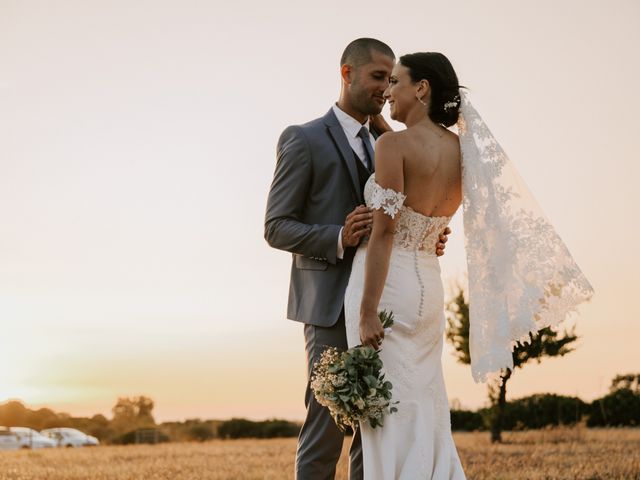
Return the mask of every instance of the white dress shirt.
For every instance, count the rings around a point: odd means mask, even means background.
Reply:
[[[364,146],[361,139],[358,135],[359,132],[364,125],[369,131],[369,117],[363,125],[357,120],[342,110],[335,104],[331,107],[340,124],[351,147],[363,164],[366,166],[366,156]],[[344,249],[342,243],[342,232],[343,228],[341,228],[339,234],[337,248],[337,258],[343,259],[344,253]],[[372,147],[375,147],[376,140],[370,132],[369,134],[370,140]]]
[[[365,166],[366,166],[366,159],[364,147],[361,138],[357,136],[363,126],[369,130],[369,117],[364,124],[362,124],[348,114],[343,111],[335,104],[331,107],[339,122],[351,147],[355,152]],[[376,140],[370,132],[369,134],[369,139],[372,146],[374,148]]]

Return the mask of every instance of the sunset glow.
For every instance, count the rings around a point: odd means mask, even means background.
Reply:
[[[263,215],[275,163],[275,143],[285,126],[309,121],[326,113],[339,94],[338,62],[344,46],[354,38],[371,35],[387,42],[397,54],[429,50],[447,53],[476,106],[519,170],[593,286],[596,297],[572,320],[581,338],[575,353],[518,371],[510,382],[509,397],[552,391],[591,400],[606,392],[613,375],[639,369],[640,305],[634,300],[640,277],[640,228],[634,214],[640,202],[637,119],[640,100],[634,86],[640,83],[640,3],[630,0],[553,2],[461,1],[454,4],[367,2],[367,6],[337,2],[161,2],[1,2],[0,7],[0,131],[6,132],[0,145],[0,402],[19,398],[31,408],[45,406],[76,415],[108,414],[119,396],[146,395],[154,399],[157,420],[241,417],[302,419],[304,412],[305,358],[302,325],[285,319],[291,256],[268,248],[263,238]],[[470,409],[486,404],[486,386],[473,383],[469,367],[456,364],[448,344],[442,357],[449,398]],[[445,286],[464,277],[466,265],[461,214],[456,215],[442,268]]]

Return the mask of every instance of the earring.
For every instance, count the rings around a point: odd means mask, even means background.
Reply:
[[[427,106],[427,105],[421,98],[416,95],[416,98],[422,105]]]

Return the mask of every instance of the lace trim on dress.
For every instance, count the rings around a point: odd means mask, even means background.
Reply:
[[[367,205],[375,209],[383,208],[385,213],[392,218],[398,217],[395,227],[393,241],[394,247],[413,252],[414,267],[417,280],[420,290],[420,302],[418,308],[417,316],[421,317],[423,312],[425,287],[423,279],[420,273],[419,257],[428,256],[436,256],[435,248],[439,235],[446,227],[452,218],[447,216],[432,217],[424,215],[403,204],[407,196],[390,188],[383,188],[375,180],[375,174],[372,174],[365,185],[364,195]]]
[[[390,188],[384,188],[377,183],[374,178],[372,183],[373,187],[373,190],[371,194],[371,207],[376,210],[383,209],[384,213],[394,219],[396,214],[397,214],[403,205],[407,196]]]

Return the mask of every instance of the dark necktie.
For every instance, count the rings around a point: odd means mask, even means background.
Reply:
[[[359,131],[357,136],[361,138],[364,147],[365,153],[365,162],[367,167],[369,171],[372,171],[374,163],[373,164],[374,154],[373,149],[371,145],[370,138],[370,133],[368,129],[363,126]]]

